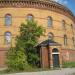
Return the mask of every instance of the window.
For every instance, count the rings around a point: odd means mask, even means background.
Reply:
[[[33,20],[33,15],[29,14],[27,17],[27,21],[28,19],[29,21]]]
[[[73,36],[72,38],[73,46],[75,46],[75,41]]]
[[[73,32],[73,25],[71,24],[72,34]]]
[[[51,51],[54,52],[59,52],[57,48],[55,48]]]
[[[12,21],[12,18],[10,14],[6,14],[5,17],[5,24],[6,26],[10,26]]]
[[[52,17],[49,17],[47,18],[48,22],[48,27],[52,27],[52,23],[53,23]]]
[[[5,35],[5,42],[6,44],[10,44],[11,42],[11,33],[10,32],[6,32]]]
[[[64,45],[67,45],[67,37],[68,36],[64,35]]]
[[[73,30],[73,25],[71,23],[71,27]]]
[[[54,37],[53,33],[49,32],[48,35],[48,39],[53,40],[54,38]]]
[[[65,29],[66,29],[65,25],[65,21],[63,19],[61,23],[62,24],[62,28]]]

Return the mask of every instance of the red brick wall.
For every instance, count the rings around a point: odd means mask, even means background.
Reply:
[[[75,50],[64,49],[63,48],[61,52],[62,54],[62,60],[65,61],[75,61]],[[48,55],[48,51],[47,48],[43,48],[42,53],[42,58],[43,56],[42,61],[42,65],[44,62],[44,67],[47,68],[45,67],[49,67]],[[0,50],[0,67],[1,67],[5,66],[6,54],[7,50]]]
[[[67,49],[62,49],[62,57],[63,61],[75,61],[75,50]]]
[[[6,52],[8,51],[0,51],[0,67],[4,67],[5,66],[6,56]]]

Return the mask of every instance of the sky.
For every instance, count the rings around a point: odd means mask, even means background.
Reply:
[[[71,10],[75,17],[75,0],[52,0],[55,1],[67,7]]]

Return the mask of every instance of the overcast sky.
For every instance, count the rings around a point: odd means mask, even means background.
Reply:
[[[61,4],[62,4],[70,9],[73,13],[75,16],[75,0],[53,0],[55,1]]]

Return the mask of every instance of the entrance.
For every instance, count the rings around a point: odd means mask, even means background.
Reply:
[[[53,67],[59,67],[59,52],[57,48],[54,48],[52,52],[53,60]]]
[[[61,49],[61,44],[58,43],[52,40],[48,39],[42,42],[36,46],[38,49],[39,53],[40,61],[39,60],[40,67],[45,68],[50,68],[57,67],[61,67],[62,66],[62,62],[61,51],[60,53]]]

